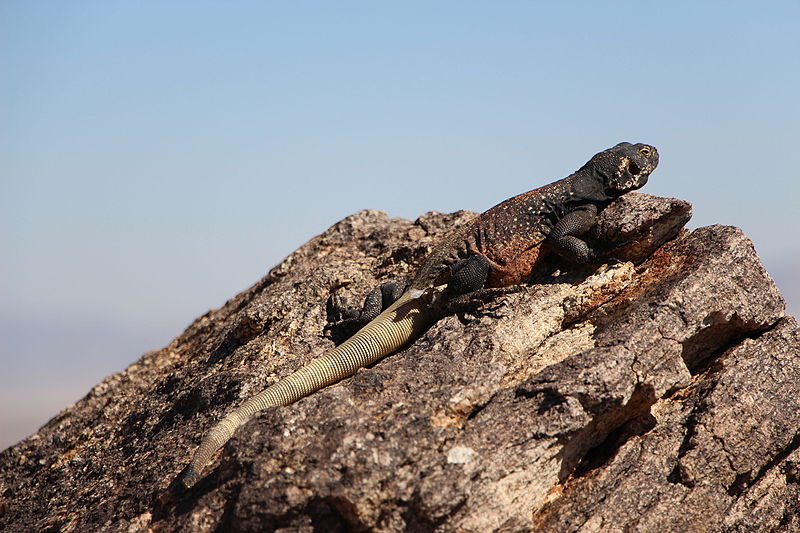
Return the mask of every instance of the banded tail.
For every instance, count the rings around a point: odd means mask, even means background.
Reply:
[[[349,339],[248,400],[224,418],[207,433],[183,474],[182,481],[186,488],[192,487],[200,478],[203,470],[213,456],[231,437],[237,429],[248,421],[258,412],[268,407],[287,405],[355,373],[358,369],[370,364],[397,350],[426,327],[431,318],[425,303],[415,294],[406,293]]]

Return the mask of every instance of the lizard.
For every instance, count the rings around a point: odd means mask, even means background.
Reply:
[[[408,286],[393,282],[384,283],[370,292],[359,315],[349,319],[364,325],[350,338],[249,399],[222,419],[208,432],[180,477],[184,486],[190,488],[197,483],[210,459],[231,437],[236,430],[266,407],[287,405],[340,380],[400,349],[442,316],[444,307],[436,307],[435,302],[453,302],[457,305],[482,294],[498,294],[525,281],[539,261],[548,254],[555,253],[571,263],[589,263],[597,260],[597,253],[580,237],[592,227],[599,212],[615,198],[645,185],[660,159],[656,148],[648,144],[623,142],[596,154],[573,174],[552,183],[515,196],[496,205],[441,239],[422,262]]]

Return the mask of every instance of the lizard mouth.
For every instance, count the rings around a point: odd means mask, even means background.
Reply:
[[[634,161],[630,160],[628,162],[628,171],[632,176],[637,177],[641,173],[641,169]]]

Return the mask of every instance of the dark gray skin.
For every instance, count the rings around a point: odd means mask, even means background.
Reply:
[[[448,284],[445,294],[453,298],[485,289],[500,289],[520,284],[527,279],[537,264],[549,253],[555,253],[570,262],[579,264],[596,261],[597,254],[581,237],[594,225],[598,214],[615,198],[644,186],[660,160],[656,148],[648,144],[622,142],[595,155],[576,172],[565,178],[506,200],[483,213],[468,225],[458,229],[438,243],[421,265],[409,287],[393,282],[384,283],[368,294],[361,312],[350,310],[348,321],[356,325],[370,321],[407,291],[417,296],[434,287]]]
[[[444,314],[457,310],[459,305],[477,301],[482,297],[511,289],[530,275],[539,260],[549,252],[554,252],[574,262],[592,261],[596,254],[580,237],[594,222],[598,213],[616,197],[644,185],[658,162],[658,152],[650,145],[621,143],[596,155],[575,173],[554,183],[514,197],[497,205],[441,241],[422,264],[408,289],[395,284],[384,284],[371,292],[357,320],[368,323],[353,336],[247,400],[217,423],[204,437],[179,479],[188,489],[200,481],[204,469],[215,454],[246,421],[265,408],[286,405],[340,380],[394,352],[417,336]]]

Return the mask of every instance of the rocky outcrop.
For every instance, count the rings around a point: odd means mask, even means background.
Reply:
[[[194,490],[181,492],[173,482],[206,430],[230,408],[343,339],[343,331],[326,332],[327,302],[333,293],[355,304],[377,282],[410,274],[438,236],[474,214],[427,214],[412,222],[367,210],[347,218],[298,249],[254,286],[200,318],[171,343],[97,385],[84,399],[61,412],[35,435],[0,453],[0,529],[7,531],[791,531],[800,530],[800,326],[784,313],[784,303],[746,236],[738,228],[719,226],[683,230],[691,210],[686,202],[629,193],[606,210],[592,236],[616,243],[608,254],[624,261],[609,266],[568,269],[553,260],[523,291],[497,299],[476,315],[449,316],[439,321],[409,347],[346,380],[287,407],[268,410],[239,430]]]

